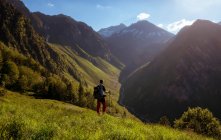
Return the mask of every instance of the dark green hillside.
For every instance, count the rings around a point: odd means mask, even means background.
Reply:
[[[172,119],[176,118],[182,114],[189,106],[191,107],[198,106],[207,108],[213,112],[217,118],[221,118],[221,112],[220,108],[221,104],[220,100],[221,96],[221,82],[221,42],[220,38],[221,34],[221,27],[218,25],[211,22],[198,20],[192,26],[184,28],[176,37],[165,52],[164,52],[151,63],[147,66],[134,73],[124,84],[122,90],[123,92],[121,100],[129,109],[137,114],[141,118],[147,121],[158,121],[160,117],[165,115]]]
[[[37,62],[32,58],[27,57],[21,54],[17,51],[6,46],[2,43],[0,43],[0,70],[1,76],[0,81],[3,86],[9,89],[17,91],[22,92],[43,98],[48,98],[60,100],[84,107],[87,107],[93,109],[95,108],[95,102],[92,96],[92,87],[97,84],[101,75],[105,82],[105,84],[108,90],[111,90],[111,97],[112,101],[111,106],[108,111],[109,113],[118,115],[122,114],[127,111],[120,107],[117,103],[119,95],[119,91],[120,85],[117,81],[119,74],[119,70],[100,58],[95,59],[99,62],[100,66],[96,67],[89,61],[79,56],[72,51],[69,50],[69,48],[59,46],[51,45],[55,52],[58,54],[60,62],[58,69],[59,70],[59,75],[54,74],[45,68],[38,62]],[[81,85],[79,85],[79,81],[74,78],[74,74],[71,72],[75,72],[76,76],[79,78]],[[83,90],[80,91],[81,86],[83,86]],[[108,106],[109,104],[109,98],[108,100]],[[105,69],[108,67],[109,69]]]
[[[56,56],[56,55],[48,46],[42,37],[39,36],[34,30],[31,25],[29,20],[27,19],[11,5],[4,0],[1,0],[0,7],[0,20],[1,24],[0,25],[0,32],[1,32],[0,36],[0,40],[6,44],[7,46],[15,48],[27,56],[31,57],[40,62],[41,64],[50,68],[52,68],[54,64],[50,60],[52,56]]]

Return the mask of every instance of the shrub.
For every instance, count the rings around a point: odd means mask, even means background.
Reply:
[[[20,66],[19,69],[20,76],[17,82],[18,88],[21,90],[33,90],[33,86],[34,88],[35,86],[40,84],[43,83],[43,80],[41,76],[38,72],[36,72],[29,68],[25,66]]]
[[[176,120],[175,121],[174,127],[176,128],[183,129],[187,129],[192,130],[197,133],[209,136],[216,137],[220,137],[220,123],[213,115],[208,109],[203,109],[199,107],[195,108],[190,108],[185,112],[183,114],[180,119]]]
[[[14,62],[10,61],[6,61],[3,66],[2,71],[3,76],[2,81],[5,81],[6,87],[7,85],[11,85],[13,84],[18,80],[19,76],[19,71],[17,66]]]
[[[48,86],[48,97],[54,99],[64,100],[66,97],[65,98],[66,94],[67,88],[66,84],[57,76],[56,75],[49,77],[46,80],[46,82]]]
[[[0,89],[0,96],[4,96],[5,95],[7,91],[4,89]]]
[[[159,123],[160,124],[166,126],[171,126],[170,122],[167,116],[164,116],[160,118]]]
[[[78,96],[77,89],[73,86],[75,85],[71,83],[67,85],[67,94],[68,98],[67,101],[69,99],[72,104],[77,104],[78,102],[79,97]]]

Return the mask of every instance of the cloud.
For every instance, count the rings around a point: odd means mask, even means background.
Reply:
[[[49,2],[47,5],[50,7],[54,7],[55,5],[54,4]]]
[[[109,9],[113,7],[110,6],[106,6],[98,4],[96,6],[97,9]]]
[[[147,20],[150,16],[150,14],[143,12],[139,14],[138,13],[137,18],[139,20]]]
[[[163,24],[158,24],[157,26],[161,28],[165,27],[164,26]]]
[[[172,23],[168,25],[167,26],[167,30],[174,33],[177,33],[179,30],[188,25],[192,25],[194,21],[195,23],[195,20],[189,20],[183,19]]]

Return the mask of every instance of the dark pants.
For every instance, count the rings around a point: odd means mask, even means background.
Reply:
[[[106,110],[106,105],[105,98],[100,98],[102,99],[97,99],[97,111],[98,115],[100,112],[100,108],[101,102],[103,107],[103,112],[107,111]]]

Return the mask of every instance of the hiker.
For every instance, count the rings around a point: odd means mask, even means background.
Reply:
[[[106,109],[105,95],[106,96],[104,93],[106,92],[106,90],[103,84],[103,80],[100,80],[100,82],[98,86],[93,89],[95,89],[94,94],[95,99],[97,99],[97,113],[100,114],[100,106],[102,102],[103,109],[103,113],[105,113]]]

